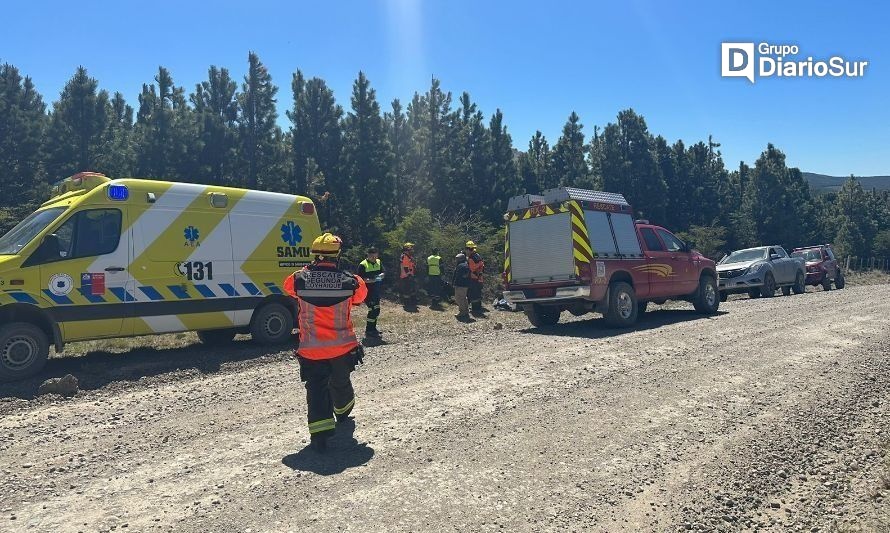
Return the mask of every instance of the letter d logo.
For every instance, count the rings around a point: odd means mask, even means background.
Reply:
[[[721,43],[721,75],[724,77],[746,77],[751,83],[755,83],[754,72],[755,59],[754,56],[754,43]]]

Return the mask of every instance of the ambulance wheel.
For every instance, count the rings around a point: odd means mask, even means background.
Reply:
[[[5,325],[0,329],[0,381],[12,381],[27,378],[39,372],[46,364],[49,352],[49,341],[45,332],[35,325],[23,322],[18,322]]]
[[[228,343],[232,341],[236,334],[236,329],[217,329],[215,330],[206,330],[197,332],[198,337],[202,344],[210,346],[216,346]]]
[[[251,326],[251,333],[254,340],[260,344],[265,345],[281,344],[290,340],[294,325],[294,317],[286,307],[279,303],[271,302],[261,307],[255,312]]]
[[[639,309],[637,303],[637,299],[633,288],[627,282],[616,282],[609,285],[608,299],[608,309],[604,315],[607,324],[612,327],[631,327],[637,320]]]

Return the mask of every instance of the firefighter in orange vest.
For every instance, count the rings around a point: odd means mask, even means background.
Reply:
[[[362,278],[339,269],[339,257],[342,246],[341,238],[326,232],[314,240],[309,251],[317,257],[312,263],[284,280],[284,291],[298,300],[298,322],[300,341],[297,351],[301,377],[307,392],[308,420],[311,447],[320,453],[326,449],[326,441],[334,433],[336,423],[346,422],[355,402],[354,390],[349,375],[362,360],[363,352],[354,332],[351,317],[351,307],[362,303],[367,295],[367,286]]]
[[[466,242],[465,247],[465,254],[468,261],[470,272],[470,283],[468,293],[469,302],[473,313],[478,316],[482,315],[484,311],[482,304],[482,293],[483,283],[484,261],[482,257],[477,251],[477,245],[471,240]]]
[[[402,253],[400,257],[400,283],[402,302],[403,306],[407,308],[416,306],[416,293],[417,289],[416,282],[416,261],[413,256],[414,250],[414,244],[410,242],[405,242]]]

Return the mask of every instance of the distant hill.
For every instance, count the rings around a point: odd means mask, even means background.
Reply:
[[[803,176],[808,182],[811,188],[815,192],[835,192],[839,190],[843,184],[848,178],[848,176],[841,177],[825,175],[807,172],[803,172]],[[865,190],[870,190],[874,189],[881,190],[890,190],[890,176],[878,176],[858,177],[855,178],[859,180]]]

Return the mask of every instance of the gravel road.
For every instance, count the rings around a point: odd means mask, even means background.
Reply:
[[[137,350],[119,355],[95,354],[53,361],[41,379],[70,371],[80,378],[83,389],[73,398],[34,395],[40,380],[4,387],[0,407],[0,531],[534,531],[821,530],[888,531],[890,522],[890,284],[767,299],[728,301],[716,317],[700,317],[683,306],[654,307],[631,332],[607,329],[600,318],[567,318],[555,328],[531,329],[520,314],[493,312],[487,320],[459,326],[445,313],[437,325],[427,312],[413,324],[405,315],[384,312],[383,325],[397,321],[401,329],[389,345],[367,349],[366,365],[353,375],[358,395],[354,426],[340,427],[328,455],[320,456],[306,448],[305,401],[295,361],[287,353],[261,352],[246,341],[218,353],[200,346]]]

